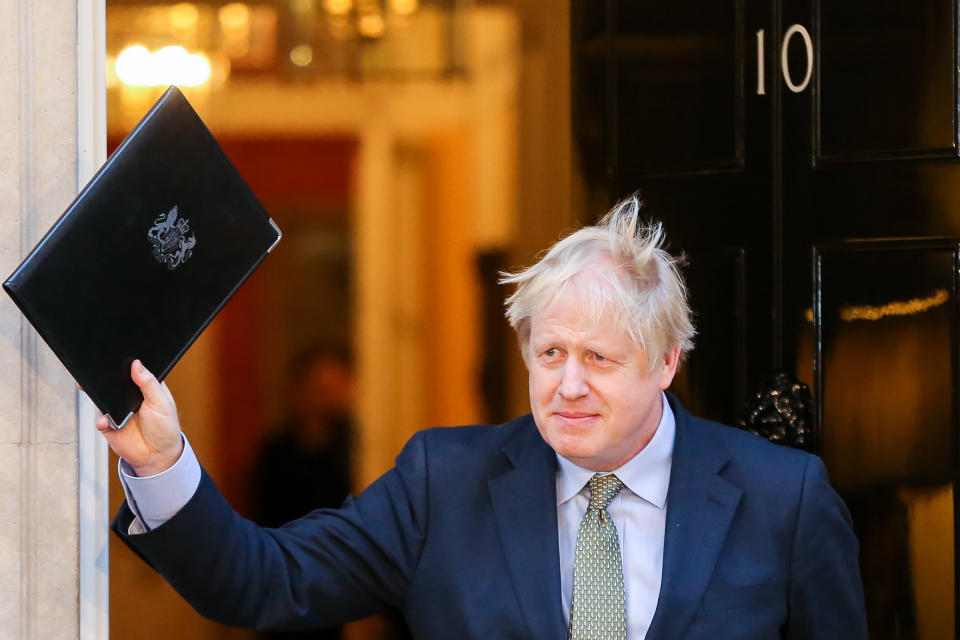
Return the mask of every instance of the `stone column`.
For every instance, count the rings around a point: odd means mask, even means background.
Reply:
[[[0,293],[0,639],[34,639],[81,638],[80,541],[80,486],[90,483],[79,475],[78,411],[87,416],[90,409],[79,400],[74,381],[6,296]],[[0,278],[6,278],[75,196],[80,175],[96,161],[101,145],[93,145],[82,162],[81,142],[89,143],[95,136],[79,115],[94,113],[88,104],[97,91],[90,72],[100,62],[98,47],[91,48],[92,24],[102,25],[102,0],[3,0],[0,5],[0,125]],[[86,60],[78,59],[78,50],[85,52]]]

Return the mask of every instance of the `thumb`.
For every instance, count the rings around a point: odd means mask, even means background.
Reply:
[[[142,363],[139,359],[135,359],[131,365],[131,376],[134,382],[139,388],[144,397],[144,403],[154,409],[166,413],[168,412],[163,410],[170,404],[168,396],[160,382],[156,378]]]

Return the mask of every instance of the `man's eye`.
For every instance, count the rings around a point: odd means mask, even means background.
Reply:
[[[555,348],[549,348],[543,353],[548,357],[554,357],[558,355],[558,350]]]
[[[603,361],[607,360],[607,358],[601,354],[597,353],[594,353],[594,358],[598,361]]]

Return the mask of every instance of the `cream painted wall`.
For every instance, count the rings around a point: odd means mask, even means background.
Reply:
[[[5,295],[0,298],[0,537],[0,638],[20,640],[80,637],[79,591],[78,446],[77,427],[78,399],[75,383]],[[39,3],[29,0],[7,0],[1,3],[0,80],[5,88],[0,99],[0,179],[0,275],[8,275],[74,197],[78,182],[78,4],[73,0]]]

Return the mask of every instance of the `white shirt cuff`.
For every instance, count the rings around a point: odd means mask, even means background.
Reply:
[[[128,504],[135,517],[128,529],[128,534],[137,534],[146,532],[160,526],[179,512],[190,500],[198,488],[201,476],[201,468],[194,452],[185,435],[181,434],[183,439],[184,448],[178,461],[167,470],[152,476],[138,477],[128,463],[124,459],[119,460],[118,471]]]

